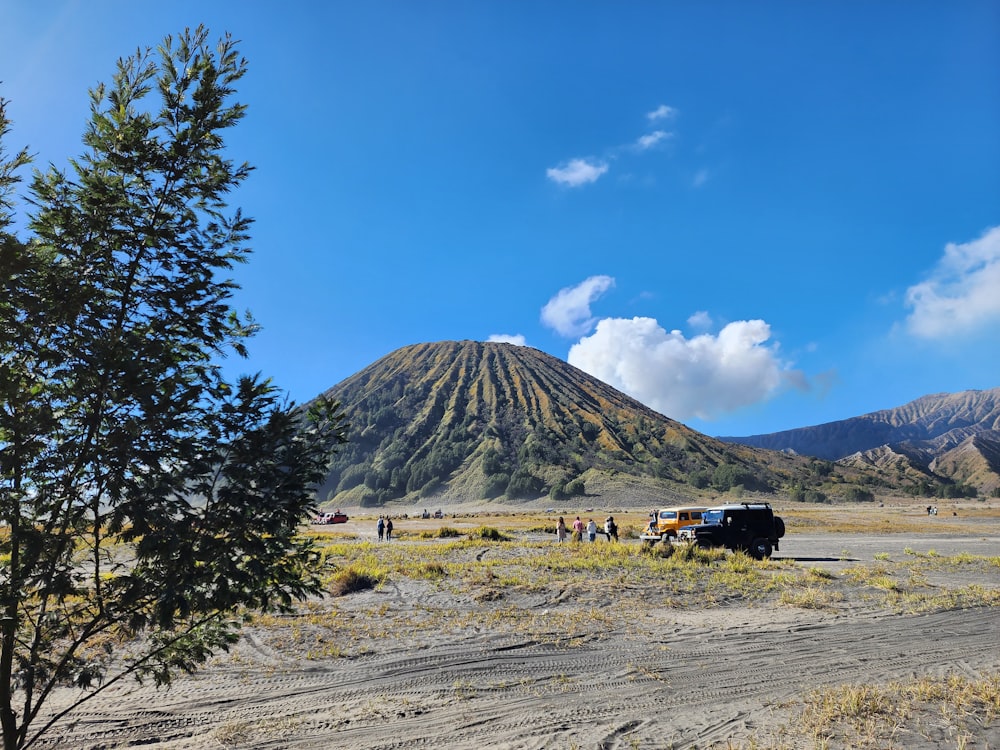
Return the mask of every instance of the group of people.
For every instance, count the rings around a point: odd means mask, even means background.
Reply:
[[[572,537],[574,541],[581,541],[585,532],[590,542],[595,542],[598,531],[597,525],[593,519],[589,519],[586,526],[578,515],[572,525]],[[613,516],[609,516],[604,522],[604,532],[607,537],[608,541],[618,541],[618,528]],[[557,543],[566,541],[569,531],[564,518],[559,516],[556,527]]]
[[[393,524],[391,519],[387,516],[379,515],[377,522],[377,533],[379,541],[388,541],[392,539]]]

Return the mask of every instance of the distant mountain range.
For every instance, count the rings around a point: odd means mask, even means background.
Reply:
[[[330,474],[318,493],[322,504],[376,506],[399,501],[428,504],[495,499],[536,499],[547,496],[555,501],[581,495],[614,497],[616,503],[640,506],[744,492],[784,493],[803,499],[869,499],[880,486],[917,492],[949,482],[914,463],[888,473],[873,462],[831,460],[711,438],[666,417],[565,362],[535,349],[500,343],[464,341],[418,344],[398,349],[328,390],[325,395],[341,402],[350,425],[349,441],[334,458]]]
[[[823,458],[845,465],[916,470],[960,484],[974,486],[982,493],[991,493],[1000,487],[1000,388],[923,396],[905,405],[835,422],[762,435],[743,437],[722,437],[722,441]]]

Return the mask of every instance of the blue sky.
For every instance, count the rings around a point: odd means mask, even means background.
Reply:
[[[7,150],[28,146],[41,166],[78,155],[88,110],[87,89],[112,77],[115,59],[191,25],[232,32],[251,67],[237,97],[250,106],[247,117],[228,138],[232,156],[257,168],[232,201],[255,219],[252,262],[237,271],[237,307],[250,309],[262,326],[247,361],[232,360],[227,368],[269,375],[297,401],[307,400],[400,346],[442,340],[511,339],[566,359],[666,414],[710,435],[746,435],[817,424],[896,406],[925,394],[1000,387],[1000,3],[931,0],[847,2],[293,2],[276,3],[1,0],[0,5],[0,89],[14,123]]]

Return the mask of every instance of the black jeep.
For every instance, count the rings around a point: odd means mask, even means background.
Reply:
[[[774,515],[770,505],[766,503],[744,503],[726,505],[708,509],[703,513],[701,525],[689,527],[693,533],[696,544],[703,547],[723,547],[735,551],[743,551],[756,559],[770,558],[773,550],[779,550],[779,539],[784,536],[785,527],[781,518]]]

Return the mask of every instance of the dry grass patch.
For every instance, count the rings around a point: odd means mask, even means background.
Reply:
[[[422,539],[455,538],[462,536],[462,532],[454,528],[446,526],[444,526],[434,530],[426,530],[419,533],[418,537]]]
[[[805,575],[809,580],[822,581],[830,581],[835,579],[836,575],[832,572],[825,569],[813,566],[806,570]]]
[[[225,724],[212,731],[212,735],[215,741],[223,748],[235,748],[246,747],[256,733],[254,729],[249,723],[236,721]]]
[[[893,611],[915,613],[1000,605],[1000,589],[996,576],[999,558],[972,555],[965,553],[952,556],[941,555],[932,550],[925,553],[919,553],[906,549],[907,560],[894,563],[881,558],[873,565],[859,565],[844,569],[842,574],[852,585],[862,587],[859,594],[869,599],[881,599],[881,605]],[[944,586],[932,584],[929,577],[940,578],[959,571],[961,578],[995,582],[993,586],[978,583]]]
[[[842,604],[846,598],[842,592],[811,586],[798,590],[783,590],[779,596],[779,601],[783,604],[804,609],[833,609]]]
[[[991,726],[1000,714],[1000,674],[992,673],[973,680],[961,675],[933,678],[928,677],[906,682],[893,682],[886,685],[849,685],[814,692],[804,700],[800,730],[824,748],[834,742],[839,747],[869,748],[902,747],[918,743],[938,746],[937,741],[949,738],[948,746],[969,747],[971,738],[982,735],[983,728]]]
[[[495,526],[479,526],[460,539],[449,536],[387,544],[327,540],[320,548],[328,572],[326,586],[336,597],[321,603],[332,611],[353,612],[362,619],[349,621],[343,638],[326,637],[312,648],[317,653],[357,653],[367,628],[359,607],[370,607],[370,599],[336,601],[345,594],[367,588],[379,591],[391,578],[392,609],[380,616],[379,626],[403,633],[473,629],[551,638],[555,622],[579,639],[591,628],[596,632],[641,630],[651,604],[658,609],[681,609],[766,603],[812,610],[852,609],[860,605],[900,612],[918,612],[1000,605],[1000,586],[995,586],[997,559],[968,555],[906,554],[898,563],[881,557],[874,562],[857,564],[835,573],[821,566],[803,566],[790,559],[755,560],[744,554],[680,544],[597,543],[560,544],[508,535]],[[476,612],[461,615],[461,602],[476,601]]]
[[[707,565],[724,558],[727,554],[723,548],[703,548],[692,542],[667,543],[661,542],[643,542],[639,548],[641,553],[655,558],[672,559],[679,561],[690,561]]]

